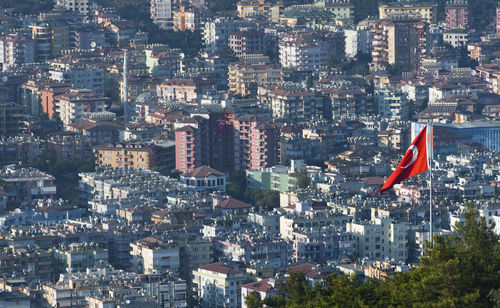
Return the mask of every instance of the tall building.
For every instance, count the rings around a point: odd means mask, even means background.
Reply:
[[[150,0],[150,12],[151,18],[156,25],[161,29],[169,29],[171,24],[172,20],[171,0]]]
[[[242,31],[236,32],[231,34],[229,38],[229,47],[233,50],[237,57],[241,57],[247,54],[262,54],[265,52],[266,42],[265,37],[265,33],[260,31],[255,31],[251,30],[249,31]]]
[[[27,63],[31,63],[35,62],[35,45],[33,40],[23,35],[14,34],[10,34],[0,38],[0,63],[2,66],[3,70],[7,70],[9,67],[13,67],[22,64]]]
[[[394,66],[397,71],[406,72],[414,70],[419,67],[421,59],[427,52],[427,24],[421,21],[409,20],[381,20],[376,23],[372,29],[372,64],[379,65],[385,62]]]
[[[244,24],[243,22],[233,17],[220,17],[208,20],[204,23],[203,34],[203,38],[206,48],[215,51],[220,48],[228,45],[229,37],[230,34],[239,31],[239,27]]]
[[[200,13],[198,9],[190,6],[180,5],[173,13],[173,27],[174,31],[193,31],[197,30],[200,26]]]
[[[274,125],[261,120],[254,116],[241,116],[234,118],[234,114],[229,113],[211,113],[208,119],[198,116],[193,117],[176,124],[175,140],[176,144],[176,169],[184,172],[204,165],[208,165],[218,170],[227,171],[254,168],[270,167],[278,163],[278,149],[279,129]]]
[[[464,28],[469,28],[471,19],[469,19],[469,5],[467,0],[451,0],[453,1],[448,1],[445,7],[446,19],[447,29]]]
[[[497,5],[496,12],[496,34],[499,35],[500,35],[500,4],[498,7]]]
[[[379,5],[379,19],[387,19],[403,17],[409,18],[408,17],[417,19],[422,20],[430,24],[437,24],[437,5],[423,2],[415,2],[403,1],[399,2],[395,2],[382,4]]]

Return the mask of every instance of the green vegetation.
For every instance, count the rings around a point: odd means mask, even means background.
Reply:
[[[51,0],[21,0],[23,1],[15,0],[2,0],[0,3],[0,7],[5,8],[14,8],[14,14],[27,15],[36,15],[42,12],[49,11],[53,9],[55,1]]]
[[[246,299],[252,308],[263,307],[309,307],[445,307],[498,307],[500,303],[500,244],[492,229],[487,227],[484,218],[478,219],[478,213],[470,204],[465,214],[465,224],[457,226],[457,230],[449,237],[434,236],[434,247],[426,249],[425,257],[421,258],[420,265],[409,272],[396,274],[393,279],[362,282],[355,276],[333,274],[328,277],[326,286],[310,286],[302,274],[292,272],[289,278],[278,287],[283,295],[262,300],[255,294],[250,294]]]
[[[47,173],[55,177],[56,179],[57,193],[58,197],[69,200],[73,203],[77,203],[79,194],[78,185],[79,178],[77,173],[95,171],[95,161],[92,159],[85,161],[83,161],[76,159],[58,160],[56,152],[53,148],[49,147],[43,151],[31,166]]]
[[[227,185],[227,194],[234,198],[248,203],[253,205],[254,207],[259,208],[263,207],[269,209],[279,207],[280,200],[278,191],[268,190],[264,191],[260,190],[252,190],[247,188],[246,177],[245,171],[235,171],[230,175],[230,180]]]
[[[296,172],[295,174],[296,180],[297,178],[296,185],[299,188],[306,188],[308,187],[310,183],[310,179],[307,172],[306,168],[302,168],[301,170]]]

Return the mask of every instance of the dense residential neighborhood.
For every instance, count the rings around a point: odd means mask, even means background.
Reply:
[[[182,0],[24,0],[0,2],[0,307],[164,308],[197,307],[203,308],[420,306],[493,307],[500,302],[500,4],[491,0],[370,1],[364,0]],[[424,170],[413,171],[418,159],[425,161]],[[425,151],[417,142],[425,131]]]

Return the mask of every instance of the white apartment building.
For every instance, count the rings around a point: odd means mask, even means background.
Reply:
[[[171,28],[172,20],[172,5],[171,0],[150,0],[150,12],[151,18],[156,25],[161,29],[167,29]]]
[[[79,121],[84,118],[85,114],[100,113],[104,112],[106,108],[106,104],[110,99],[86,89],[71,89],[70,91],[64,94],[56,96],[54,99],[55,101],[56,111],[65,126],[66,126]]]
[[[346,57],[351,58],[355,56],[359,53],[367,54],[371,54],[371,32],[369,27],[363,26],[359,26],[355,29],[344,29],[345,41],[345,53]]]
[[[446,31],[443,35],[443,41],[450,44],[451,46],[455,48],[460,47],[465,47],[468,45],[469,41],[469,36],[467,30],[449,30],[451,31]]]
[[[358,31],[353,29],[346,29],[344,30],[345,40],[345,51],[346,57],[351,58],[355,56],[358,52]]]
[[[220,17],[208,20],[204,23],[203,34],[203,38],[206,48],[210,50],[214,51],[218,50],[221,46],[227,45],[230,34],[234,32],[238,32],[241,25],[242,25],[242,21],[236,20],[235,18],[227,17]]]
[[[307,42],[303,42],[299,40],[287,39],[279,42],[279,53],[280,63],[283,68],[286,68],[300,70],[313,70],[325,64],[328,55],[327,44],[317,41]]]
[[[8,35],[0,38],[0,63],[4,71],[11,67],[26,63],[31,63],[35,62],[35,45],[33,40],[25,36],[21,35],[13,34]]]
[[[198,293],[198,298],[200,299],[202,307],[217,307],[238,308],[242,306],[241,287],[247,280],[245,273],[229,268],[218,262],[206,265],[199,268],[193,272],[194,277],[193,282],[197,287]]]
[[[367,257],[376,260],[384,260],[385,258],[394,259],[395,262],[406,261],[408,257],[408,234],[409,226],[405,223],[399,223],[393,222],[391,218],[387,217],[375,218],[370,221],[356,222],[351,222],[346,225],[346,231],[352,233],[353,237],[353,247],[359,258]]]
[[[129,245],[133,248],[131,252],[132,258],[132,271],[139,273],[148,274],[169,272],[175,275],[179,274],[180,261],[179,252],[179,246],[174,243],[166,243],[151,237],[147,237]]]
[[[350,217],[333,211],[317,211],[309,210],[302,213],[292,213],[286,214],[280,217],[280,234],[283,239],[293,240],[294,236],[293,232],[301,230],[304,231],[318,231],[323,227],[327,227],[331,226],[342,227],[350,221]]]
[[[52,80],[59,81],[70,81],[75,89],[87,89],[91,90],[97,94],[104,94],[105,74],[104,70],[102,68],[98,68],[87,65],[76,65],[54,62],[49,72],[49,75]]]

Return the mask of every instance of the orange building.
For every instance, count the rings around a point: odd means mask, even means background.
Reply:
[[[48,114],[49,119],[53,118],[55,110],[54,98],[59,95],[66,93],[71,87],[66,84],[56,84],[58,85],[53,85],[45,87],[46,88],[41,89],[41,98],[42,112]]]

